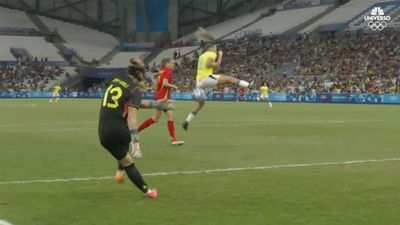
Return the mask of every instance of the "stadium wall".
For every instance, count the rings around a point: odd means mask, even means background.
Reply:
[[[299,102],[312,103],[338,103],[361,104],[400,104],[400,94],[372,94],[368,93],[360,94],[334,94],[330,93],[324,94],[308,94],[302,95],[295,93],[287,94],[289,93],[270,93],[269,98],[274,102],[294,102],[301,103]],[[0,92],[0,98],[52,98],[52,92]],[[61,92],[61,98],[103,98],[103,92]],[[221,93],[209,92],[207,95],[208,100],[219,101],[236,101],[238,97],[238,93]],[[181,93],[173,93],[172,98],[176,100],[194,100],[191,92],[183,92]],[[256,102],[260,94],[256,92],[250,92],[245,95],[245,100],[251,102]],[[145,92],[143,94],[143,98],[148,99],[154,99],[154,93]]]

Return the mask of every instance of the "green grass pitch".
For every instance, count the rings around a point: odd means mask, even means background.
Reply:
[[[399,174],[400,168],[400,106],[377,105],[311,104],[293,104],[275,103],[272,110],[264,103],[207,102],[205,108],[195,119],[186,133],[179,126],[195,102],[176,102],[176,133],[179,138],[186,141],[186,145],[175,147],[170,145],[165,117],[157,124],[140,133],[144,157],[136,162],[143,174],[166,172],[165,176],[145,176],[146,181],[159,190],[159,198],[155,200],[146,199],[128,180],[123,184],[117,184],[112,179],[54,182],[54,179],[64,179],[113,176],[115,171],[115,163],[110,154],[99,145],[97,134],[97,123],[100,100],[89,100],[61,99],[60,103],[49,105],[46,99],[0,100],[0,220],[6,220],[15,225],[119,225],[123,224],[150,225],[269,225],[400,225],[400,178]],[[214,172],[200,172],[206,170],[258,167],[258,169]],[[140,110],[140,122],[151,115],[154,110]],[[51,180],[47,183],[12,183],[12,181]],[[193,174],[167,174],[176,171],[201,171]],[[361,160],[379,160],[365,162]]]

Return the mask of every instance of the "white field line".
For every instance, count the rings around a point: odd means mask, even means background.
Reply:
[[[91,124],[98,123],[98,121],[76,121],[72,122],[58,122],[40,123],[27,123],[9,124],[0,124],[0,128],[5,127],[11,127],[28,126],[46,126],[63,125],[86,124]]]
[[[13,225],[8,222],[4,220],[1,220],[0,218],[0,225]]]
[[[56,132],[73,131],[91,130],[97,130],[97,128],[89,127],[84,128],[80,127],[75,127],[77,128],[54,128],[42,129],[40,128],[36,129],[32,129],[14,130],[0,130],[0,133],[15,133],[32,132],[36,133],[41,132]]]
[[[372,119],[366,119],[364,120],[354,120],[350,121],[342,120],[305,120],[301,121],[287,120],[244,120],[240,121],[236,120],[232,121],[226,120],[198,120],[197,124],[198,123],[209,122],[216,122],[214,123],[223,122],[233,123],[231,122],[239,123],[260,122],[269,122],[296,123],[349,123],[353,123],[374,122],[385,122],[394,121],[394,120]],[[96,124],[99,122],[97,121],[75,121],[71,122],[59,122],[37,123],[28,123],[6,124],[0,124],[0,128],[3,127],[8,127],[29,126],[48,126],[59,125],[90,124]]]
[[[145,176],[161,176],[184,175],[206,174],[217,173],[233,172],[242,171],[261,170],[276,169],[295,168],[310,167],[325,166],[342,165],[363,164],[372,163],[387,162],[400,161],[400,158],[388,158],[386,159],[377,159],[361,160],[345,161],[331,162],[309,163],[294,164],[272,165],[249,167],[228,168],[218,169],[201,170],[189,171],[182,171],[162,172],[158,172],[143,174]],[[109,180],[114,178],[110,176],[103,176],[101,177],[92,177],[70,178],[44,179],[34,180],[28,180],[6,181],[0,181],[0,186],[3,185],[32,184],[39,183],[47,183],[70,182],[77,182],[103,180]]]
[[[358,120],[352,121],[336,120],[326,121],[320,120],[298,121],[276,120],[261,120],[239,121],[226,121],[220,120],[220,122],[227,122],[225,123],[201,123],[202,121],[197,122],[193,127],[233,127],[252,126],[275,125],[309,125],[314,124],[318,125],[331,124],[340,124],[363,123],[371,123],[394,122],[398,122],[394,120]],[[98,128],[92,127],[73,127],[69,128],[65,127],[63,128],[39,128],[17,129],[12,129],[2,130],[0,129],[0,133],[8,133],[31,132],[42,132],[65,131],[92,130],[96,130]],[[77,122],[43,123],[38,123],[37,126],[55,126],[59,125],[90,124],[97,123],[97,121],[89,121],[85,122]],[[36,126],[33,124],[29,124],[25,125],[21,124],[7,124],[3,125],[0,125],[0,128],[5,128],[24,126]],[[163,127],[163,125],[154,125],[157,127]]]

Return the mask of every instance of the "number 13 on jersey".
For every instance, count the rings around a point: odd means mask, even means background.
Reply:
[[[122,89],[119,87],[115,87],[112,85],[110,85],[107,89],[104,96],[103,101],[103,107],[113,108],[111,109],[113,109],[118,107],[119,105],[118,100],[121,98],[122,94]]]

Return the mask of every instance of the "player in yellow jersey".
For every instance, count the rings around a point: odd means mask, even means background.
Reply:
[[[200,40],[206,43],[202,53],[199,58],[198,62],[196,80],[196,87],[193,93],[197,104],[192,110],[187,117],[183,125],[184,130],[187,130],[189,123],[194,117],[202,108],[204,106],[206,97],[204,89],[209,88],[213,88],[219,86],[230,84],[235,84],[240,87],[251,88],[254,82],[249,83],[246,81],[237,79],[234,77],[226,75],[214,74],[214,70],[218,70],[220,66],[222,61],[223,53],[221,50],[217,52],[217,46],[215,42],[213,37],[202,28],[199,28],[195,35]]]
[[[57,85],[55,85],[53,89],[53,93],[52,97],[49,102],[49,103],[53,103],[54,100],[55,104],[56,102],[57,104],[60,97],[60,94],[59,93],[61,89],[61,87],[58,83]]]
[[[268,84],[267,82],[263,82],[262,86],[260,88],[260,100],[263,101],[268,101],[270,109],[271,107],[272,109],[272,104],[269,98],[268,90],[269,92]]]

